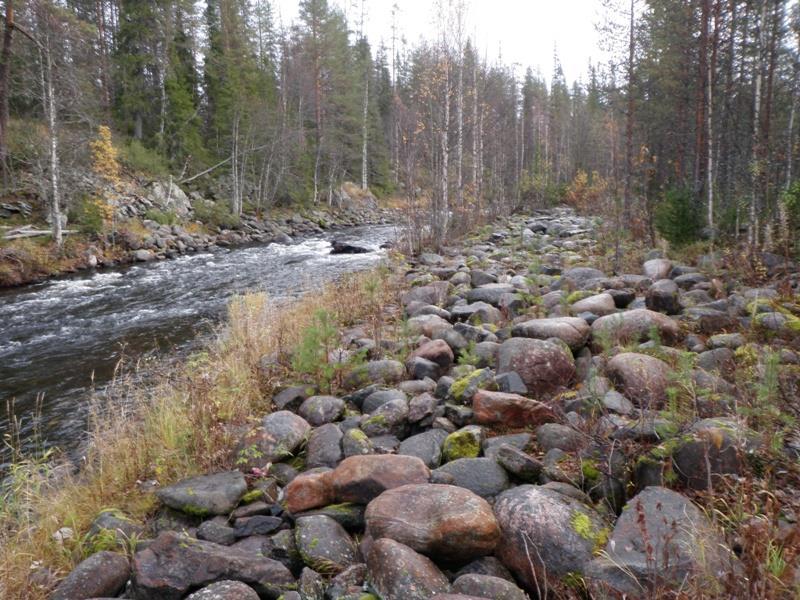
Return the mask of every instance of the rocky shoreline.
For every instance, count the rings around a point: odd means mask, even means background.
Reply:
[[[11,285],[1,287],[16,287],[41,282],[51,278],[87,270],[118,267],[128,264],[171,259],[187,254],[219,247],[234,247],[252,244],[291,244],[298,238],[321,233],[334,229],[366,225],[391,224],[397,222],[398,214],[392,210],[366,205],[357,207],[341,208],[328,207],[291,213],[283,210],[285,217],[261,219],[253,215],[244,214],[235,228],[216,227],[209,231],[196,232],[194,228],[186,224],[165,225],[149,219],[140,220],[145,233],[133,235],[123,226],[120,233],[101,243],[89,243],[79,258],[51,273],[41,273],[19,279]]]
[[[747,554],[733,529],[725,529],[705,512],[701,499],[745,479],[758,479],[753,466],[765,460],[797,462],[800,443],[788,427],[756,411],[754,382],[775,377],[770,402],[779,407],[800,391],[800,311],[796,265],[788,265],[784,288],[744,286],[651,252],[638,272],[612,276],[592,266],[597,234],[595,221],[561,209],[505,219],[486,235],[438,254],[422,254],[402,274],[407,290],[397,301],[407,319],[398,339],[373,340],[366,325],[340,332],[341,354],[365,351],[369,360],[352,368],[335,395],[321,394],[312,382],[292,381],[272,397],[273,413],[253,416],[257,425],[241,433],[231,451],[230,469],[155,488],[160,510],[141,524],[114,510],[99,514],[86,539],[96,550],[53,591],[54,600],[100,598],[175,599],[458,600],[558,597],[639,598],[655,590],[722,597],[745,583]],[[799,515],[795,480],[789,480],[777,531],[790,531]],[[272,229],[248,235],[275,236]]]

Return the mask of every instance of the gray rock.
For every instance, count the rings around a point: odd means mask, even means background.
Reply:
[[[512,335],[516,337],[523,337],[544,340],[552,338],[557,338],[565,342],[573,351],[577,351],[587,343],[591,330],[590,326],[584,319],[572,317],[558,317],[554,318],[535,319],[513,326]]]
[[[434,469],[440,465],[442,457],[442,448],[444,441],[447,437],[448,433],[440,429],[432,429],[407,438],[401,443],[397,453],[401,455],[414,456],[419,458],[430,468]]]
[[[399,437],[405,437],[408,426],[408,421],[409,407],[407,401],[403,399],[396,399],[383,404],[370,415],[363,418],[360,427],[369,437],[373,437],[385,435],[395,435]]]
[[[367,562],[370,582],[383,600],[429,600],[434,596],[447,593],[450,588],[448,579],[431,560],[408,547],[391,539],[384,538],[374,541],[367,555]]]
[[[50,597],[53,600],[83,600],[98,597],[114,597],[124,587],[130,575],[131,570],[130,563],[127,557],[121,554],[107,551],[102,551],[92,555],[77,565],[69,575],[59,584]]]
[[[325,467],[334,467],[343,459],[342,442],[343,435],[341,430],[336,424],[328,423],[313,430],[309,438],[307,446],[307,458],[306,463],[308,468]]]
[[[679,314],[682,309],[680,301],[679,290],[678,286],[673,280],[663,279],[654,282],[650,287],[646,295],[646,305],[649,310],[665,313],[670,315]]]
[[[664,588],[675,589],[688,577],[695,575],[715,579],[724,577],[735,560],[725,546],[721,535],[695,505],[682,495],[661,487],[648,487],[628,502],[618,519],[605,550],[608,556],[594,559],[585,573],[592,590],[600,593],[626,594],[637,597],[643,589]],[[647,541],[643,540],[642,530],[647,532]]]
[[[357,563],[358,550],[354,542],[344,528],[337,521],[327,516],[319,515],[301,517],[296,520],[295,527],[295,539],[298,550],[306,565],[319,572],[335,574]]]
[[[135,598],[143,600],[153,598],[176,599],[184,597],[188,592],[223,579],[240,581],[250,586],[263,598],[277,599],[286,586],[293,585],[295,581],[288,569],[281,563],[243,550],[193,539],[173,532],[164,532],[145,549],[135,554],[133,566],[133,589]]]
[[[228,525],[227,517],[219,516],[204,522],[197,528],[197,538],[218,544],[228,546],[234,544],[237,539],[234,529]]]
[[[465,488],[482,497],[486,498],[493,497],[509,487],[510,483],[506,471],[496,462],[487,458],[461,458],[445,464],[435,471],[454,476],[454,485]]]
[[[300,407],[298,411],[299,415],[305,419],[309,424],[315,427],[328,423],[332,423],[340,418],[344,410],[344,401],[339,398],[331,396],[312,396],[305,400]]]
[[[344,457],[373,454],[373,446],[368,436],[360,429],[355,428],[347,431],[344,435],[342,441],[342,452]]]
[[[496,451],[496,456],[495,460],[512,475],[517,479],[526,483],[533,483],[537,481],[543,468],[541,462],[515,447],[508,444],[501,444]]]
[[[545,451],[549,451],[555,448],[568,452],[574,452],[585,446],[588,440],[580,433],[571,427],[556,423],[547,423],[538,427],[536,431],[536,436],[537,442]]]
[[[573,303],[571,308],[574,314],[578,314],[586,312],[599,316],[603,316],[615,313],[617,308],[614,298],[611,294],[606,292],[588,297]]]
[[[241,582],[225,580],[214,583],[188,596],[186,600],[258,600],[259,596],[251,587]]]
[[[228,514],[233,510],[247,490],[247,485],[243,475],[237,471],[196,477],[180,481],[176,484],[159,489],[155,494],[165,505],[190,515],[199,516]]]
[[[544,487],[525,485],[505,491],[495,500],[494,511],[501,528],[501,539],[495,555],[530,589],[536,589],[538,583],[544,580],[545,573],[550,580],[571,574],[582,574],[597,548],[601,547],[605,540],[605,524],[593,508],[574,498]],[[536,548],[537,560],[533,561],[534,575],[528,557],[531,548]]]
[[[261,467],[270,462],[276,462],[293,455],[305,441],[312,428],[303,418],[288,411],[279,411],[269,414],[264,418],[260,427],[246,436],[240,444],[236,463],[246,469],[253,466]]]
[[[473,596],[479,598],[490,598],[494,600],[528,600],[528,597],[523,590],[507,580],[488,575],[470,574],[465,574],[456,579],[453,584],[453,591],[467,596]]]

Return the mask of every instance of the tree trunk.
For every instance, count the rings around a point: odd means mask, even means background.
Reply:
[[[464,134],[463,118],[464,106],[463,90],[464,86],[463,82],[464,60],[464,53],[461,44],[461,36],[460,32],[461,24],[459,15],[459,65],[457,89],[457,161],[456,203],[459,210],[463,211],[464,207],[463,172],[463,156]]]
[[[751,198],[749,210],[748,237],[748,243],[751,253],[754,252],[759,243],[758,236],[758,216],[760,193],[761,172],[764,166],[760,164],[762,152],[761,119],[762,97],[762,90],[766,48],[765,38],[767,10],[767,0],[761,0],[761,12],[758,27],[758,56],[756,69],[753,114],[751,175]]]
[[[627,94],[626,133],[625,135],[626,145],[625,157],[626,163],[626,168],[623,198],[623,215],[625,224],[629,226],[631,222],[632,204],[633,153],[633,137],[634,101],[633,93],[634,73],[635,41],[635,0],[630,0],[630,7],[628,67]]]
[[[47,121],[49,144],[49,189],[50,201],[49,212],[51,221],[52,239],[60,252],[63,246],[63,236],[61,219],[60,198],[61,194],[60,179],[59,151],[55,94],[53,82],[53,70],[48,20],[49,15],[39,15],[42,20],[45,33],[44,44],[39,44],[40,74],[43,97],[43,107]]]
[[[436,217],[437,229],[435,233],[437,247],[444,243],[447,235],[449,215],[449,205],[448,201],[449,191],[449,149],[448,140],[449,136],[450,104],[449,92],[450,80],[450,70],[449,57],[446,50],[443,54],[444,68],[444,87],[442,100],[443,104],[443,120],[441,126],[440,137],[441,155],[440,192],[441,196],[440,200],[439,213]]]
[[[365,76],[364,96],[363,103],[362,138],[362,180],[361,184],[362,190],[366,191],[368,188],[368,120],[369,104],[369,68],[367,68]]]
[[[7,167],[7,133],[9,121],[10,70],[11,56],[11,48],[14,25],[14,9],[13,0],[6,0],[5,25],[2,48],[0,55],[0,164],[5,175]]]

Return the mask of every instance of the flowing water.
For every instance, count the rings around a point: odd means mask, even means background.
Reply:
[[[8,434],[11,429],[6,404],[13,401],[23,444],[30,444],[33,431],[38,431],[45,445],[71,450],[80,444],[86,427],[90,389],[100,389],[109,382],[121,357],[132,358],[156,351],[167,352],[184,349],[220,319],[231,296],[247,290],[263,290],[276,299],[293,297],[345,273],[370,268],[386,255],[379,247],[397,235],[392,226],[364,226],[339,230],[304,239],[293,245],[259,245],[200,252],[165,261],[94,272],[0,292],[0,433]],[[343,240],[373,250],[367,254],[330,255],[331,239]]]

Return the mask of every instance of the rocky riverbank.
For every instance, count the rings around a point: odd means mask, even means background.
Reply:
[[[0,248],[0,287],[33,283],[55,276],[90,269],[112,267],[138,262],[148,262],[168,259],[217,247],[232,247],[250,244],[292,244],[296,239],[333,229],[361,225],[396,223],[398,216],[395,211],[378,207],[375,202],[349,206],[345,208],[327,207],[299,211],[277,210],[268,219],[244,214],[234,226],[208,225],[189,220],[170,225],[134,215],[121,222],[118,233],[105,235],[101,240],[75,236],[70,240],[72,256],[42,261],[40,268],[27,268],[25,253],[15,252],[14,247]]]
[[[788,597],[800,590],[800,573],[795,572],[800,443],[794,418],[800,390],[800,309],[796,265],[783,265],[784,277],[768,285],[746,286],[733,270],[680,264],[655,251],[643,257],[638,271],[614,276],[599,269],[597,223],[563,209],[504,220],[483,236],[437,254],[423,254],[403,269],[404,293],[379,316],[336,333],[334,348],[325,336],[319,361],[345,376],[323,382],[294,375],[271,396],[272,412],[252,415],[254,426],[236,429],[224,470],[163,485],[151,484],[159,509],[142,523],[114,510],[98,515],[83,544],[95,551],[57,586],[51,598],[328,599],[332,600],[517,599],[544,597]],[[406,320],[390,334],[375,323],[402,310]],[[261,360],[268,378],[280,372],[278,355]],[[293,349],[297,366],[309,348]]]

